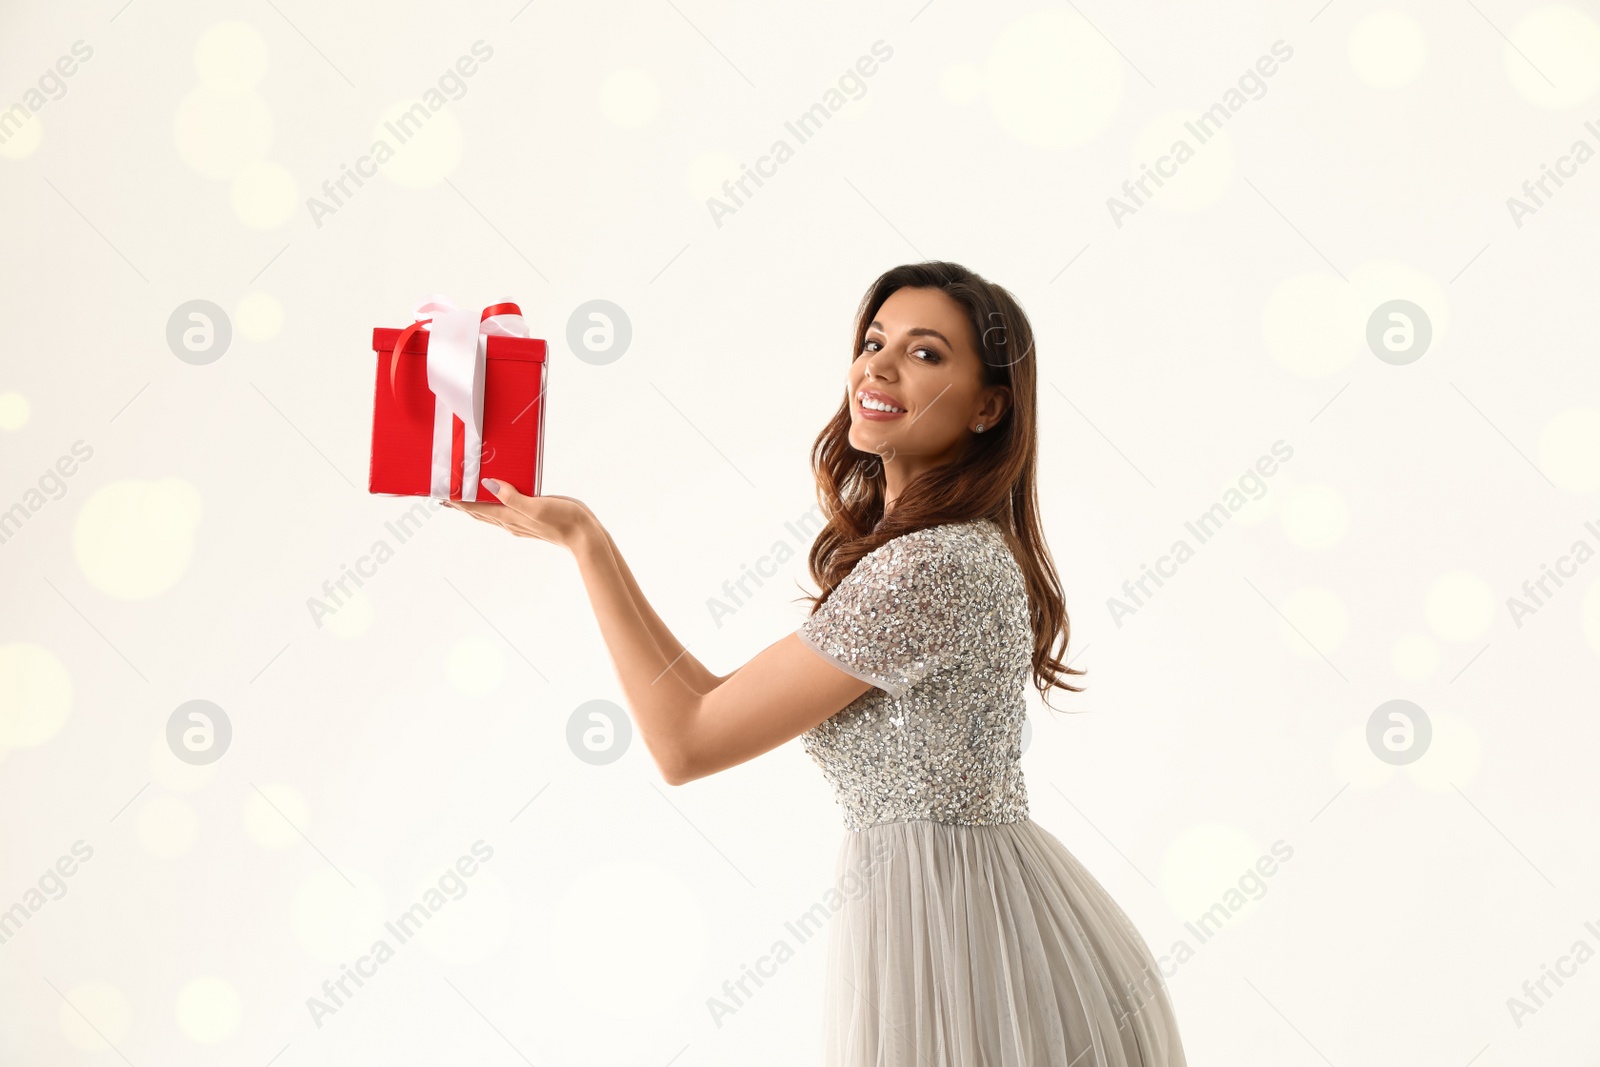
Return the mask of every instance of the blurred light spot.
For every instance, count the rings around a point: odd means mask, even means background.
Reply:
[[[723,188],[724,182],[735,182],[742,173],[740,162],[728,153],[719,150],[701,153],[691,160],[684,174],[685,185],[692,197],[702,201],[713,197],[724,198],[726,194]]]
[[[194,1041],[208,1044],[220,1042],[233,1035],[239,1025],[242,1013],[239,994],[232,984],[220,978],[207,976],[189,982],[180,989],[174,1006],[179,1030]]]
[[[1495,611],[1495,597],[1489,585],[1474,573],[1454,570],[1435,579],[1425,594],[1425,616],[1430,627],[1442,640],[1464,642],[1480,639],[1487,633]]]
[[[270,229],[282,226],[294,215],[298,204],[298,189],[293,175],[284,167],[276,163],[264,161],[247,166],[234,177],[230,197],[235,216],[245,225],[255,229]]]
[[[1580,407],[1560,411],[1547,421],[1541,431],[1538,444],[1539,466],[1558,487],[1572,494],[1586,494],[1600,488],[1600,408]]]
[[[29,642],[0,645],[0,747],[21,748],[39,745],[57,734],[69,715],[73,697],[73,684],[67,669],[49,648]]]
[[[1222,925],[1230,925],[1253,910],[1253,904],[1240,882],[1262,881],[1256,863],[1270,851],[1258,845],[1248,832],[1233,824],[1205,823],[1191,827],[1171,843],[1161,859],[1159,877],[1164,897],[1175,913],[1191,921],[1202,918],[1220,904],[1232,915]],[[1222,912],[1216,912],[1214,920],[1223,920]]]
[[[650,122],[658,113],[660,105],[660,91],[654,76],[641,68],[624,68],[613,72],[605,78],[600,87],[600,109],[606,119],[614,125],[626,129],[638,128]]]
[[[620,859],[578,873],[549,917],[549,969],[567,976],[564,1004],[576,1017],[568,1020],[578,1027],[615,1025],[618,1017],[637,1021],[671,1017],[672,1005],[658,996],[661,989],[688,988],[700,977],[707,950],[707,932],[700,896],[673,871],[656,865]],[[640,895],[639,886],[650,886],[650,893]],[[627,959],[627,967],[617,967],[618,959]],[[604,916],[603,922],[581,920]]]
[[[194,52],[195,71],[201,81],[224,91],[245,91],[260,83],[268,68],[268,48],[264,39],[254,26],[236,21],[227,21],[211,25],[199,35]]]
[[[1376,757],[1368,741],[1365,723],[1340,732],[1331,759],[1336,783],[1349,782],[1353,788],[1360,790],[1374,790],[1392,778],[1399,768]],[[1335,808],[1341,801],[1334,799],[1336,784],[1329,792],[1328,800],[1333,800]]]
[[[437,186],[456,170],[462,157],[463,137],[460,125],[447,104],[434,112],[422,101],[404,101],[393,105],[382,114],[372,133],[373,140],[384,140],[395,153],[379,166],[379,171],[398,186],[415,190]],[[406,138],[402,141],[395,130],[401,131]]]
[[[1285,536],[1298,547],[1313,551],[1329,548],[1343,540],[1349,528],[1348,508],[1342,493],[1334,487],[1318,483],[1309,483],[1291,487],[1282,497],[1282,524]]]
[[[202,514],[201,496],[192,484],[178,477],[151,481],[128,479],[109,483],[92,492],[79,511],[74,528],[74,551],[78,565],[89,582],[103,593],[125,600],[149,599],[173,587],[185,572],[193,555],[194,535]]]
[[[1350,64],[1358,80],[1374,88],[1389,89],[1401,87],[1415,81],[1428,59],[1428,46],[1423,27],[1410,13],[1394,9],[1372,11],[1357,21],[1348,38],[1347,49]]]
[[[1322,377],[1346,368],[1364,348],[1366,321],[1371,309],[1364,309],[1351,285],[1332,274],[1291,276],[1277,285],[1267,299],[1261,315],[1261,337],[1274,360],[1289,371],[1308,377]]]
[[[976,65],[965,61],[959,61],[946,65],[940,75],[940,90],[945,99],[956,104],[964,104],[972,102],[981,96],[983,92],[982,73]]]
[[[1062,10],[1046,8],[1027,13],[1002,28],[987,51],[984,67],[985,96],[999,126],[1022,143],[1038,148],[1072,147],[1088,141],[1107,127],[1123,96],[1125,61],[1085,19]]]
[[[6,138],[0,145],[0,157],[17,160],[30,156],[37,150],[42,140],[42,117],[36,114],[23,119],[20,126],[8,129]]]
[[[308,835],[309,811],[305,797],[295,788],[286,784],[275,783],[260,786],[260,792],[252,788],[244,802],[242,817],[246,832],[251,839],[263,847],[273,849],[285,848],[303,842],[302,832]]]
[[[1503,51],[1503,69],[1514,91],[1533,104],[1552,110],[1563,110],[1589,100],[1600,85],[1600,28],[1589,14],[1573,6],[1553,5],[1536,9],[1524,15],[1508,32],[1509,45]]]
[[[452,644],[446,656],[447,674],[452,685],[463,694],[478,696],[492,692],[500,686],[505,674],[505,658],[499,641],[479,635],[469,635],[459,639]]]
[[[1407,262],[1383,259],[1365,261],[1347,272],[1361,323],[1353,342],[1358,350],[1375,359],[1365,341],[1367,321],[1376,309],[1396,299],[1408,300],[1418,305],[1428,317],[1431,333],[1429,352],[1438,351],[1451,326],[1451,298],[1445,287],[1431,274]]]
[[[31,412],[29,403],[21,393],[15,392],[0,393],[0,430],[17,431],[25,426],[29,420]]]
[[[335,608],[333,614],[322,616],[322,628],[343,639],[355,639],[367,633],[374,619],[374,611],[371,600],[358,588],[350,597],[339,591],[339,604],[333,605],[330,598],[322,598],[324,603]]]
[[[233,316],[234,324],[242,337],[255,342],[267,341],[276,336],[282,327],[284,316],[282,305],[276,297],[263,292],[251,292],[241,298],[235,308]]]
[[[1117,188],[1112,192],[1128,207],[1138,209],[1144,204],[1175,212],[1191,212],[1214,205],[1226,194],[1236,170],[1236,157],[1232,139],[1226,128],[1217,130],[1202,144],[1197,144],[1195,136],[1185,127],[1195,119],[1190,113],[1169,112],[1147,120],[1138,131],[1123,179],[1132,189]],[[1180,163],[1173,145],[1184,141],[1193,153]]]
[[[231,178],[263,159],[271,147],[274,127],[271,113],[262,98],[252,92],[226,91],[203,84],[188,93],[179,104],[173,123],[173,134],[180,156],[185,164],[204,177],[219,179]]]
[[[389,919],[383,894],[369,877],[347,866],[339,868],[357,888],[352,888],[339,873],[323,865],[304,877],[296,888],[291,910],[291,928],[300,947],[325,962],[335,964],[351,962],[368,952],[375,940],[384,935],[383,923]]]

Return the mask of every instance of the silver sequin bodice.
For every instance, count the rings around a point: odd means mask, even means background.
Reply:
[[[882,822],[910,819],[969,825],[1017,822],[1028,817],[1027,795],[1020,762],[1025,690],[1031,670],[1032,634],[1023,575],[998,525],[986,519],[930,527],[897,537],[866,555],[799,629],[800,639],[840,668],[875,685],[846,708],[801,736],[803,746],[833,786],[849,829],[858,831]]]

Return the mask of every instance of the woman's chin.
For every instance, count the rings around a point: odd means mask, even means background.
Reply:
[[[886,458],[894,455],[897,450],[889,434],[876,430],[869,426],[854,426],[848,437],[849,444],[858,451]]]

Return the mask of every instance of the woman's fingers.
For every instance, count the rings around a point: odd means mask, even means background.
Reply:
[[[447,505],[456,510],[464,512],[476,520],[504,527],[505,523],[500,516],[506,516],[506,509],[502,506],[470,502],[450,501]]]
[[[446,505],[480,518],[487,518],[497,512],[503,513],[504,507],[500,504],[471,501],[448,500]]]
[[[502,528],[518,536],[538,536],[530,527],[526,519],[508,506],[488,503],[451,500],[447,502],[450,507],[465,512],[475,519]]]
[[[526,502],[528,498],[507,482],[491,479],[484,481],[483,488],[488,491],[505,506],[520,512],[526,511]]]
[[[593,517],[586,505],[576,498],[558,495],[527,496],[504,482],[497,484],[500,502],[448,500],[447,504],[478,519],[498,525],[518,536],[534,538],[557,544],[567,545],[576,530]],[[495,492],[485,485],[485,492]]]

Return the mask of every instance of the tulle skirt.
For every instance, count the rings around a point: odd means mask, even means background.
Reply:
[[[825,1067],[1186,1067],[1175,1017],[1158,965],[1131,921],[1095,879],[1057,839],[1028,818],[1016,823],[982,826],[951,825],[922,820],[888,822],[847,834],[838,858],[842,903],[831,919],[824,1026]]]

